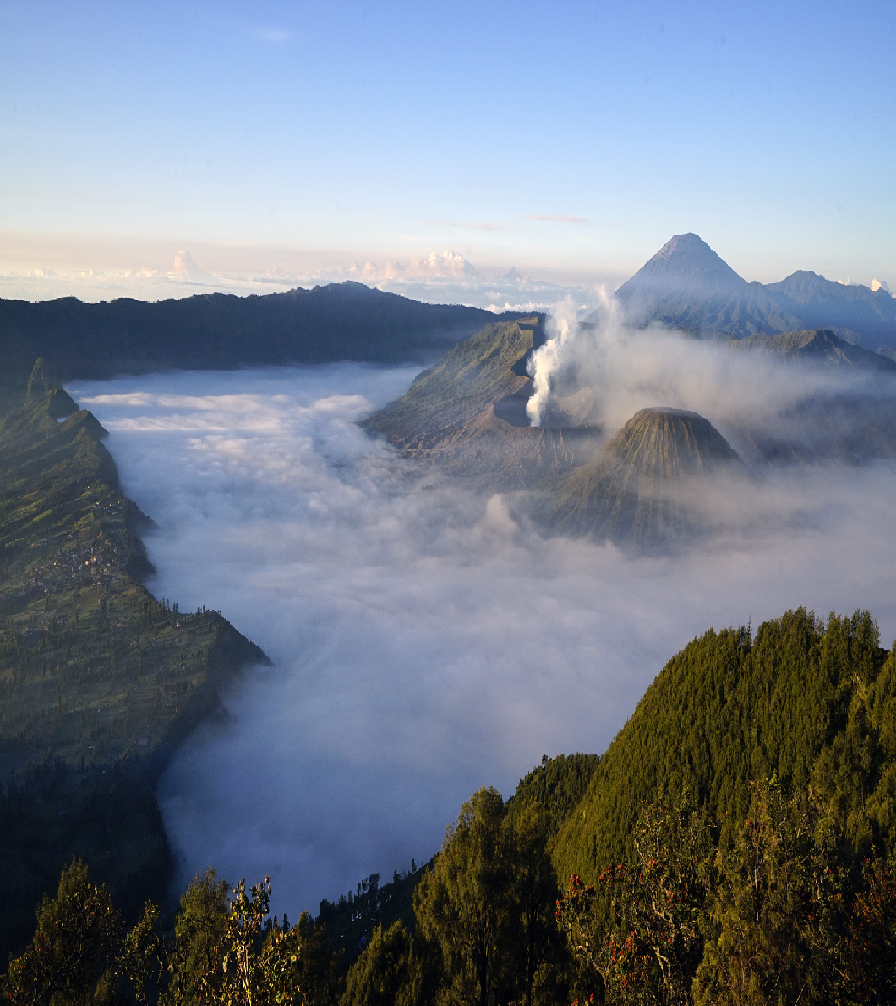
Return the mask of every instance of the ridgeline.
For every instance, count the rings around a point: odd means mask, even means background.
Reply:
[[[316,364],[347,360],[392,364],[412,360],[431,361],[456,342],[472,334],[497,317],[490,311],[456,305],[431,305],[349,282],[262,296],[240,297],[218,293],[152,303],[123,298],[111,302],[85,303],[73,298],[34,303],[0,299],[0,336],[4,369],[1,383],[16,388],[25,381],[36,358],[43,358],[56,380],[101,379],[124,373],[144,373],[163,370],[208,370],[292,364]],[[499,318],[521,317],[509,312]]]
[[[150,568],[138,532],[151,523],[121,491],[114,462],[101,441],[106,432],[88,411],[79,411],[64,390],[46,384],[38,364],[19,405],[0,419],[0,867],[10,895],[0,928],[0,956],[32,930],[34,905],[54,886],[63,865],[79,854],[128,908],[138,908],[146,896],[163,891],[171,876],[173,863],[155,797],[155,784],[173,752],[201,719],[221,709],[219,692],[243,666],[268,662],[264,654],[215,611],[180,612],[176,603],[152,597],[139,580]]]

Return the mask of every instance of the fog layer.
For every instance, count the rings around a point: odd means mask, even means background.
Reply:
[[[892,467],[818,467],[772,473],[732,510],[717,536],[686,556],[631,560],[612,547],[539,535],[509,499],[468,494],[405,462],[355,423],[405,390],[415,372],[340,365],[319,369],[161,375],[74,386],[71,394],[103,422],[127,492],[159,525],[146,544],[159,573],[148,585],[184,608],[215,607],[271,656],[275,667],[250,671],[228,696],[229,724],[204,727],[183,749],[162,782],[163,813],[186,878],[212,864],[231,880],[272,874],[276,911],[316,910],[321,897],[336,898],[373,870],[385,875],[431,856],[463,801],[480,785],[495,784],[506,796],[544,753],[604,750],[667,659],[704,629],[760,621],[802,604],[821,614],[867,606],[879,620],[886,646],[896,631],[894,506],[896,475]]]

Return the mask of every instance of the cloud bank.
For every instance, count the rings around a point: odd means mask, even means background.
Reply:
[[[73,256],[72,250],[56,249],[53,265],[32,263],[32,249],[13,253],[0,249],[0,297],[37,301],[72,295],[88,302],[130,297],[152,301],[215,292],[241,295],[259,295],[336,282],[353,281],[427,302],[464,304],[494,310],[545,310],[557,301],[571,295],[584,311],[599,302],[598,283],[562,278],[547,278],[504,269],[497,272],[479,269],[462,254],[450,248],[417,257],[364,259],[330,254],[325,264],[316,256],[276,250],[260,252],[235,248],[200,247],[200,251],[174,246],[169,251],[153,250],[154,263],[143,261],[124,265],[122,252],[99,248],[93,252],[103,263],[87,269],[74,269],[64,263]],[[90,250],[77,254],[81,260]]]
[[[149,587],[188,608],[203,604],[218,609],[272,657],[275,667],[250,671],[226,698],[232,722],[200,729],[171,766],[161,786],[165,818],[186,878],[212,864],[231,880],[272,875],[276,911],[316,910],[321,897],[333,899],[373,870],[387,876],[433,854],[463,801],[480,785],[495,784],[506,796],[544,753],[604,750],[666,660],[704,629],[760,621],[803,603],[820,614],[866,607],[879,619],[885,644],[896,634],[895,568],[896,473],[891,465],[772,472],[701,548],[680,557],[629,559],[610,546],[541,537],[507,497],[470,494],[400,460],[389,447],[365,434],[355,423],[408,387],[414,372],[340,365],[327,368],[159,375],[74,386],[69,391],[103,423],[126,490],[160,526],[146,541],[159,574]]]

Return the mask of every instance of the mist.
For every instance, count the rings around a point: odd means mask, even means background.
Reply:
[[[642,329],[627,327],[622,310],[611,295],[602,290],[600,308],[583,323],[571,298],[556,304],[547,319],[545,344],[533,354],[528,366],[535,390],[526,407],[532,426],[540,426],[554,403],[586,387],[595,392],[595,402],[586,421],[610,437],[640,409],[661,406],[695,411],[710,421],[753,468],[765,465],[759,445],[771,439],[785,449],[822,457],[894,458],[893,435],[896,430],[896,382],[893,375],[848,366],[837,367],[820,361],[788,359],[763,350],[738,348],[738,341],[700,340],[658,326]]]
[[[884,646],[896,635],[895,568],[896,469],[889,463],[861,466],[822,465],[767,471],[759,481],[706,503],[718,516],[716,532],[685,554],[632,558],[610,545],[542,536],[515,497],[470,492],[404,460],[356,423],[410,386],[414,368],[375,369],[345,364],[321,368],[156,375],[74,385],[68,390],[110,430],[107,445],[119,466],[124,489],[159,525],[145,540],[157,573],[147,586],[185,608],[216,607],[271,657],[274,667],[249,669],[226,697],[230,719],[202,727],[179,753],[160,784],[164,818],[181,867],[179,885],[211,864],[231,881],[272,875],[275,912],[317,911],[320,898],[335,899],[373,871],[389,877],[433,855],[464,800],[479,786],[493,783],[506,796],[545,753],[605,750],[666,660],[704,630],[759,622],[802,604],[821,615],[867,607],[878,620]],[[760,379],[749,378],[732,352],[663,336],[655,346],[621,335],[575,363],[590,381],[603,374],[599,403],[609,433],[643,405],[673,405],[699,411],[722,429],[746,415],[771,417],[827,376],[795,381],[774,367]]]

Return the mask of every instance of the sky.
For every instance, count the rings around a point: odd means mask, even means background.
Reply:
[[[896,468],[892,463],[764,467],[745,453],[751,477],[701,488],[700,504],[712,511],[713,532],[679,554],[633,558],[610,545],[546,536],[528,519],[525,502],[511,494],[481,493],[399,458],[384,441],[366,435],[356,422],[408,388],[414,368],[380,369],[345,363],[317,368],[148,375],[70,386],[73,396],[102,421],[126,491],[158,525],[144,540],[158,572],[147,586],[185,609],[215,607],[267,653],[275,666],[244,673],[225,699],[231,718],[203,726],[178,753],[159,786],[163,815],[181,866],[177,889],[211,864],[231,881],[272,875],[275,912],[314,911],[374,871],[386,878],[432,856],[464,801],[482,785],[495,785],[506,797],[544,754],[604,751],[666,660],[710,627],[754,625],[803,604],[821,617],[867,607],[878,620],[884,646],[896,636],[895,538]],[[606,358],[598,386],[611,419],[657,401],[698,408],[728,435],[747,417],[754,428],[826,387],[855,387],[855,374],[813,375],[766,362],[758,367],[725,349],[668,337],[645,355],[643,340],[615,340],[592,350]],[[714,392],[723,373],[727,394]]]
[[[247,294],[348,277],[421,297],[481,303],[550,302],[563,287],[584,301],[597,286],[617,287],[674,234],[696,231],[745,279],[775,281],[800,268],[868,285],[876,277],[896,290],[896,129],[896,0],[862,3],[515,3],[302,2],[117,4],[0,0],[0,296],[39,299],[71,294],[94,300],[126,295],[157,299],[215,288]],[[513,267],[527,282],[508,281],[519,293],[488,290]]]

